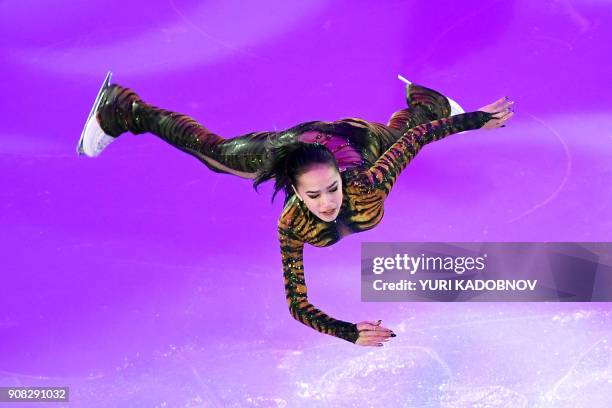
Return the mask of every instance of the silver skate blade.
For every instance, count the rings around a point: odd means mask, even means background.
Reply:
[[[399,76],[397,76],[399,80],[407,84],[407,85],[411,85],[411,82],[406,79],[406,78],[399,74],[397,75]]]
[[[450,115],[452,116],[460,114],[465,113],[464,109],[455,101],[450,98],[447,97],[448,100],[451,108],[451,113]]]
[[[86,132],[87,126],[91,117],[95,115],[101,101],[103,93],[109,85],[113,73],[109,70],[97,95],[93,106],[85,122],[85,125],[83,129],[79,140],[77,146],[77,154],[81,155],[85,154],[83,147],[83,143]]]

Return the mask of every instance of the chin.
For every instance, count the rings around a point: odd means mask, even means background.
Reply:
[[[336,211],[332,216],[326,215],[328,216],[321,214],[320,213],[319,218],[323,220],[323,221],[330,222],[334,221],[337,218],[338,214]]]

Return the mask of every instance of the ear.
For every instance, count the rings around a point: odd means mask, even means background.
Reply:
[[[291,186],[293,189],[296,195],[300,201],[303,201],[302,197],[301,197],[297,191],[297,190],[293,184],[291,184]]]

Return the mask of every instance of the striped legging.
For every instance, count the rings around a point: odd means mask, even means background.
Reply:
[[[113,83],[104,93],[101,104],[97,112],[97,118],[104,132],[115,137],[127,132],[138,134],[149,132],[154,134],[175,147],[199,159],[214,172],[232,174],[249,179],[253,179],[266,159],[266,140],[280,138],[287,141],[304,140],[299,137],[311,131],[327,136],[321,143],[325,144],[334,137],[340,137],[348,148],[362,158],[361,163],[371,164],[408,129],[450,115],[450,106],[446,97],[436,91],[413,84],[409,86],[407,94],[408,107],[395,112],[386,125],[353,118],[330,122],[313,121],[303,123],[281,132],[255,132],[232,138],[224,138],[210,131],[189,116],[159,108],[146,103],[131,89]],[[341,164],[341,153],[331,149]],[[357,163],[347,162],[345,168]]]

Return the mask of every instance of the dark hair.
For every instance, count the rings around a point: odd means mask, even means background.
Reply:
[[[267,146],[266,157],[263,168],[258,172],[253,182],[253,186],[256,191],[259,185],[264,182],[273,178],[275,179],[274,192],[272,196],[272,202],[277,194],[283,188],[285,192],[285,203],[295,194],[291,185],[297,185],[297,178],[315,164],[327,164],[337,169],[338,167],[337,162],[332,152],[324,145],[317,143],[308,143],[294,140],[287,142],[280,138],[275,140],[267,140]]]

